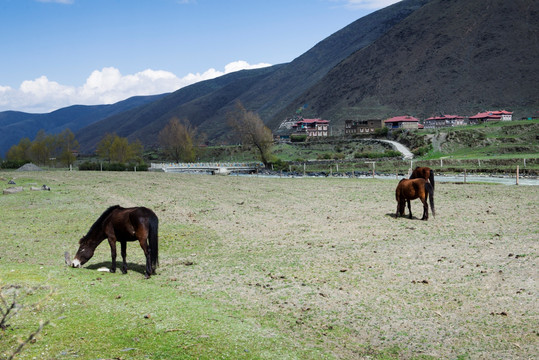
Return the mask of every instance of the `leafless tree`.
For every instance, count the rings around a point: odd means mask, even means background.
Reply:
[[[259,153],[261,161],[266,165],[270,162],[271,153],[271,149],[273,145],[273,136],[271,130],[267,127],[256,113],[246,110],[244,106],[238,100],[233,111],[228,112],[226,116],[228,125],[234,130],[241,140],[243,146],[249,148],[255,148]]]

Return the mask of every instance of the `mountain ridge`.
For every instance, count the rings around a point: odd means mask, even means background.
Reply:
[[[273,119],[275,115],[293,99],[318,81],[337,64],[359,49],[365,47],[430,0],[405,0],[363,17],[321,41],[308,51],[289,63],[276,65],[265,70],[245,70],[246,74],[251,73],[255,76],[261,72],[266,72],[255,82],[251,76],[243,76],[230,86],[231,94],[225,94],[225,89],[221,87],[212,89],[198,98],[187,101],[179,100],[178,104],[161,113],[158,118],[139,117],[141,126],[136,132],[120,134],[132,140],[139,139],[146,145],[151,146],[157,144],[157,134],[172,117],[186,118],[201,131],[205,133],[210,142],[226,142],[230,140],[225,119],[227,111],[231,109],[236,101],[241,101],[245,107],[260,114],[263,121],[271,128],[276,128],[281,121]],[[89,139],[88,128],[76,135],[83,149],[90,150],[95,147],[96,139]],[[180,97],[192,91],[194,84],[170,94],[167,99],[172,102],[175,97]],[[125,117],[119,116],[101,122],[121,123],[127,121],[131,114]],[[210,113],[201,108],[202,103],[213,109]],[[211,85],[220,78],[206,81]],[[224,97],[230,97],[228,102],[222,103]],[[91,130],[95,130],[99,127],[94,123]],[[218,102],[221,106],[216,108],[214,104]],[[238,89],[244,89],[238,93]]]
[[[105,133],[114,132],[131,140],[139,139],[145,146],[157,146],[158,133],[171,118],[187,119],[200,131],[205,133],[209,144],[227,143],[231,140],[225,114],[238,100],[248,109],[258,113],[267,126],[276,131],[281,122],[302,107],[304,116],[327,118],[336,130],[343,127],[345,120],[383,118],[399,115],[412,115],[421,118],[444,114],[473,115],[480,111],[504,109],[514,111],[514,118],[534,114],[539,107],[539,67],[536,60],[539,56],[539,2],[524,0],[403,0],[359,19],[321,41],[291,62],[261,69],[245,70],[188,86],[144,104],[96,119],[77,130],[76,136],[81,145],[81,152],[92,152]],[[29,126],[35,123],[21,123],[20,126]],[[0,113],[0,130],[2,125],[2,113]]]
[[[352,118],[370,108],[370,112],[362,115],[382,118],[400,114],[407,114],[422,118],[443,113],[472,115],[480,111],[509,107],[515,112],[523,114],[539,107],[539,67],[536,62],[539,52],[539,14],[538,3],[521,0],[506,2],[502,0],[433,0],[412,14],[368,47],[355,53],[330,71],[327,76],[289,105],[278,117],[284,116],[302,103],[313,104],[309,113],[324,117]]]
[[[11,146],[17,144],[21,139],[26,137],[32,140],[39,130],[43,129],[46,133],[54,134],[59,133],[68,128],[75,133],[89,124],[99,119],[106,118],[114,114],[121,113],[129,109],[153,102],[166,95],[160,93],[159,95],[139,96],[135,96],[118,102],[113,104],[103,105],[74,105],[56,110],[49,113],[38,114],[15,111],[6,111],[0,112],[0,151],[0,155],[5,154]]]

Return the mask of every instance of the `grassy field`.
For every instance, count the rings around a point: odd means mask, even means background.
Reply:
[[[414,219],[394,217],[396,180],[221,177],[140,172],[119,173],[47,171],[43,172],[0,172],[3,189],[11,178],[26,190],[20,193],[0,196],[2,235],[0,239],[0,281],[3,298],[23,306],[0,334],[0,358],[8,357],[20,340],[37,329],[41,319],[52,321],[17,358],[24,359],[453,359],[534,359],[539,352],[537,265],[539,233],[539,188],[531,187],[437,183],[435,198],[437,216],[426,221],[417,220],[423,212],[418,201],[412,203]],[[106,242],[98,247],[95,255],[81,270],[65,267],[64,251],[74,254],[79,240],[108,205],[151,207],[160,218],[160,265],[157,276],[144,280],[143,255],[138,244],[128,243],[129,274],[97,272],[101,266],[110,267],[110,249]],[[29,191],[30,186],[50,185],[51,191]]]

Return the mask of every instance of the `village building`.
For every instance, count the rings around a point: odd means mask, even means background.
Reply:
[[[446,127],[451,127],[463,125],[465,124],[465,119],[463,116],[451,115],[444,115],[442,116],[426,118],[423,123],[425,129],[432,129]]]
[[[512,121],[512,112],[507,111],[503,110],[497,111],[490,111],[479,113],[469,118],[469,124],[475,124],[493,121]]]
[[[296,122],[293,126],[294,134],[297,135],[301,134],[305,134],[309,137],[327,137],[329,134],[329,121],[320,119],[303,119]]]
[[[384,121],[384,125],[390,129],[418,129],[419,127],[419,119],[416,118],[411,116],[396,116],[398,117],[393,117],[388,119]]]
[[[382,128],[382,120],[378,120],[374,119],[375,120],[345,120],[345,135],[360,134],[365,134],[374,133],[378,129]]]

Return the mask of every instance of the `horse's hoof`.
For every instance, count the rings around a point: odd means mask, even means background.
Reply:
[[[110,269],[109,272],[111,273],[115,273],[116,271],[116,269]]]

